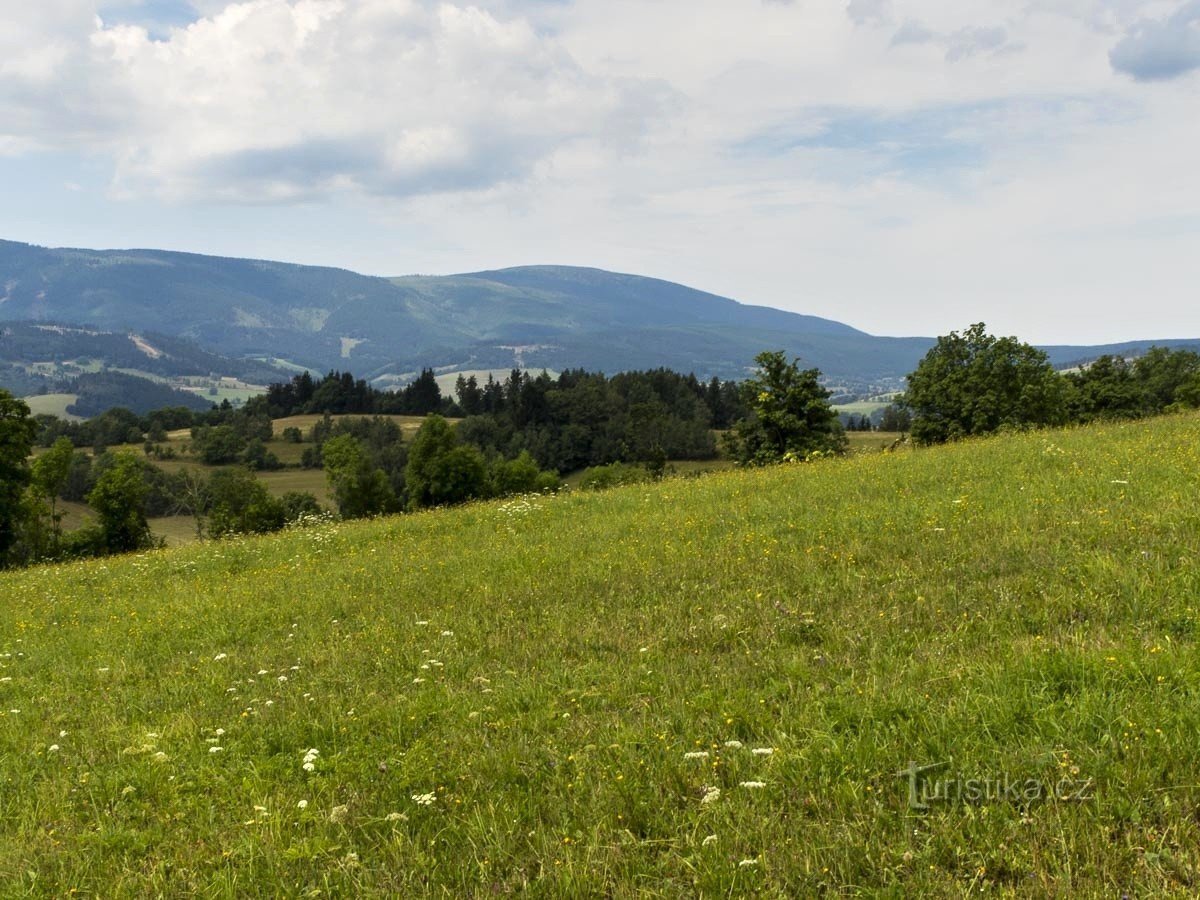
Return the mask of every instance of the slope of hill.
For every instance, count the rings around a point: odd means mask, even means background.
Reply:
[[[371,378],[400,375],[426,365],[442,369],[584,366],[608,371],[661,366],[740,378],[762,348],[783,347],[834,376],[870,382],[904,375],[930,342],[924,339],[880,339],[827,319],[753,306],[656,279],[569,267],[528,267],[445,277],[373,278],[342,270],[148,250],[110,251],[58,250],[0,241],[0,320],[86,322],[98,329],[152,331],[184,336],[227,356],[281,357],[315,369],[350,368]]]
[[[154,894],[457,896],[525,891],[541,896],[814,896],[819,894],[1191,896],[1200,862],[1195,736],[1200,729],[1197,525],[1200,418],[1192,415],[1140,423],[1018,435],[907,454],[873,456],[585,494],[486,504],[0,576],[0,753],[5,761],[0,862],[13,892]]]

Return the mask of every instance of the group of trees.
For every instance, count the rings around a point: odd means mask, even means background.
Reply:
[[[1132,362],[1120,357],[1104,356],[1076,370],[1061,374],[1052,367],[1044,353],[1014,337],[994,337],[981,322],[961,333],[953,332],[940,338],[911,375],[900,405],[911,415],[912,437],[920,444],[933,444],[1008,428],[1046,427],[1100,419],[1137,418],[1176,409],[1200,407],[1200,356],[1192,351],[1154,348]]]
[[[304,451],[309,464],[323,466],[340,516],[354,518],[457,503],[473,499],[557,489],[562,484],[556,473],[543,471],[526,451],[510,459],[494,453],[489,455],[463,440],[446,419],[437,414],[427,416],[410,445],[403,444],[401,431],[394,421],[382,417],[337,419],[327,417],[312,428],[315,446]]]
[[[848,439],[816,369],[803,369],[780,351],[756,356],[756,374],[741,383],[699,380],[663,369],[611,376],[574,369],[555,378],[514,370],[504,381],[459,376],[455,398],[442,397],[431,369],[399,393],[380,391],[344,372],[319,378],[301,374],[236,410],[226,403],[203,412],[173,406],[140,416],[118,407],[79,424],[30,415],[27,405],[0,390],[0,565],[138,550],[153,544],[146,516],[188,514],[195,519],[197,536],[269,532],[321,509],[312,494],[271,495],[252,471],[281,465],[266,443],[273,439],[272,418],[311,412],[326,413],[311,429],[301,465],[324,469],[339,514],[353,518],[557,488],[560,473],[590,468],[585,486],[597,488],[660,476],[668,459],[707,458],[716,454],[715,431],[722,431],[724,451],[739,465],[756,466],[844,453]],[[930,444],[1001,430],[1150,415],[1173,409],[1200,407],[1200,354],[1156,348],[1132,361],[1108,355],[1069,373],[1055,372],[1044,353],[1012,337],[994,337],[982,323],[940,338],[909,377],[907,391],[881,414],[880,428],[911,433],[917,443]],[[215,470],[185,468],[171,475],[131,452],[108,452],[106,446],[144,442],[145,457],[164,455],[167,432],[190,429],[192,455]],[[61,500],[85,501],[95,513],[95,524],[64,533]],[[421,414],[427,417],[410,444],[387,413]],[[294,426],[281,434],[284,441],[301,442],[305,436]],[[454,427],[440,413],[464,415]],[[853,424],[871,427],[866,415]],[[32,458],[35,443],[46,449]]]
[[[77,555],[134,550],[149,545],[149,531],[143,510],[148,487],[138,470],[139,460],[131,454],[118,455],[95,477],[85,497],[98,516],[95,526],[64,536],[56,502],[70,483],[74,466],[74,446],[62,439],[36,460],[30,460],[38,427],[26,404],[0,389],[0,567],[66,555]]]
[[[248,406],[273,418],[315,413],[344,414],[412,415],[423,416],[431,413],[458,414],[452,399],[443,397],[433,370],[425,368],[414,381],[398,391],[380,390],[346,372],[331,371],[324,377],[314,378],[307,371],[286,382],[271,385],[264,396],[250,401]]]
[[[513,459],[526,452],[539,467],[561,473],[617,462],[650,463],[667,459],[706,459],[717,455],[712,429],[727,426],[746,412],[735,385],[715,379],[708,383],[664,369],[611,376],[572,369],[552,379],[546,372],[536,377],[515,369],[503,383],[490,378],[481,388],[473,377],[459,380],[459,404],[467,416],[457,428],[460,439],[479,448],[486,455]]]

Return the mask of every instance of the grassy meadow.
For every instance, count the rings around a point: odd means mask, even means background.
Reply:
[[[860,454],[837,460],[586,493],[501,501],[369,522],[320,524],[286,533],[0,575],[0,883],[4,896],[485,896],[520,891],[543,897],[818,896],[1195,896],[1200,889],[1200,417],[1191,415],[1138,423],[1001,437],[917,452]],[[981,779],[1007,785],[997,795],[959,790]],[[940,764],[915,783],[915,810],[904,770]]]

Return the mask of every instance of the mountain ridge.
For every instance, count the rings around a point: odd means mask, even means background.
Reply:
[[[666,367],[707,377],[742,378],[752,369],[754,356],[763,350],[782,350],[817,368],[843,389],[865,393],[895,390],[933,343],[934,338],[875,336],[835,320],[749,304],[670,281],[588,267],[532,265],[440,276],[370,276],[341,268],[148,249],[100,250],[53,248],[0,240],[0,320],[87,324],[106,331],[156,332],[183,338],[223,357],[277,360],[316,370],[348,369],[381,385],[402,383],[425,366],[443,372],[513,367],[614,371]],[[1135,353],[1154,345],[1200,347],[1200,340],[1175,339],[1094,346],[1055,345],[1047,349],[1053,362],[1064,366],[1111,351]]]

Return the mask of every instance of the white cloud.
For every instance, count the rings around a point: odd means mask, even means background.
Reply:
[[[231,229],[205,246],[176,236],[174,246],[349,265],[382,274],[466,270],[534,262],[582,263],[669,277],[736,297],[839,318],[880,333],[937,333],[978,320],[1039,341],[1200,333],[1187,292],[1200,276],[1194,252],[1200,189],[1192,174],[1200,145],[1188,46],[1163,31],[1200,0],[806,0],[736,3],[725,0],[463,0],[439,5],[413,0],[191,0],[201,19],[157,36],[130,26],[97,26],[87,1],[20,5],[0,26],[0,160],[39,147],[87,153],[141,209],[181,222],[202,205]],[[237,223],[267,221],[271,205],[297,202],[286,235],[309,234],[303,247]],[[328,220],[360,232],[331,238]],[[223,212],[222,200],[259,206]],[[187,203],[146,207],[161,196]]]
[[[93,149],[106,149],[117,158],[115,187],[122,192],[259,201],[283,201],[316,197],[337,190],[406,195],[432,190],[478,188],[523,175],[562,143],[589,138],[620,149],[635,144],[670,96],[663,87],[634,78],[602,78],[587,73],[553,40],[520,18],[501,19],[477,7],[396,0],[253,0],[229,5],[157,41],[143,28],[129,25],[78,27],[78,16],[22,24],[26,32],[52,32],[58,36],[37,51],[8,59],[4,73],[14,77],[0,92],[0,111],[25,122],[24,136],[50,146],[86,139]],[[81,59],[74,72],[62,70],[68,58]],[[80,130],[81,112],[88,110],[91,127]]]
[[[1110,54],[1110,61],[1115,69],[1143,81],[1172,79],[1200,69],[1200,0],[1191,0],[1180,5],[1169,17],[1161,19],[1142,19],[1129,28],[1122,39],[1114,46]]]

